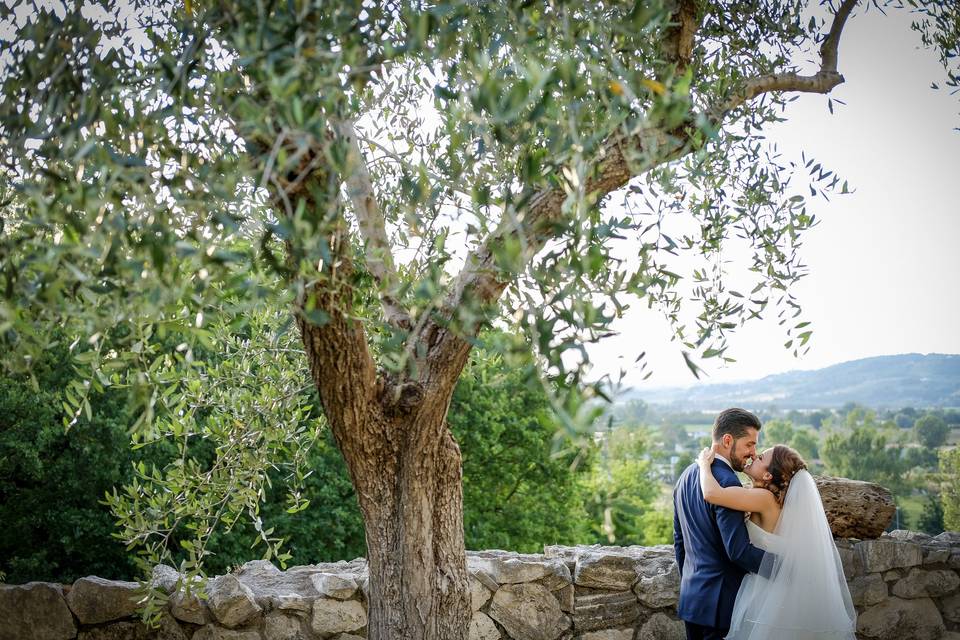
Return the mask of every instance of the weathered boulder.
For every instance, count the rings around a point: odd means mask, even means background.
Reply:
[[[615,592],[578,587],[576,591],[573,615],[574,627],[578,632],[582,632],[630,626],[641,617],[641,608],[634,593],[630,591],[619,591]]]
[[[228,629],[212,624],[208,624],[195,632],[191,640],[264,640],[257,630],[240,630]]]
[[[861,576],[850,580],[848,584],[851,596],[852,602],[855,606],[863,606],[868,607],[882,602],[888,595],[888,590],[886,582],[878,574],[872,574],[865,576]]]
[[[845,577],[849,580],[855,577],[863,575],[864,572],[862,555],[858,552],[854,543],[848,540],[837,540],[836,545],[842,564]]]
[[[233,628],[241,626],[260,614],[262,610],[255,600],[253,591],[232,574],[228,574],[211,579],[207,585],[207,605],[214,616],[220,623],[229,628]]]
[[[292,616],[279,612],[271,612],[265,616],[263,630],[264,640],[307,640],[307,636],[303,632],[300,618]]]
[[[575,585],[580,586],[617,591],[626,591],[631,589],[637,580],[637,559],[631,555],[624,553],[614,553],[595,551],[583,551],[578,557],[573,578]]]
[[[356,592],[358,588],[358,584],[353,576],[349,574],[344,575],[331,573],[316,573],[311,575],[311,579],[316,590],[321,596],[342,600],[350,599]]]
[[[158,629],[152,629],[138,621],[122,621],[102,626],[81,630],[77,636],[77,640],[188,640],[188,635],[176,622],[170,615],[162,615]]]
[[[638,580],[633,589],[640,602],[646,606],[654,609],[673,606],[677,603],[679,596],[680,578],[672,548],[662,547],[654,547],[637,565]]]
[[[940,607],[943,617],[948,621],[955,624],[960,623],[960,593],[943,598],[940,602]]]
[[[816,476],[815,481],[819,490],[826,515],[834,536],[848,538],[870,539],[879,538],[893,518],[896,509],[891,492],[878,484],[826,476]]]
[[[22,585],[10,585],[0,584],[0,640],[66,640],[74,638],[77,632],[74,619],[63,596],[63,591],[61,585],[39,582],[33,582]]]
[[[355,600],[322,599],[314,603],[311,625],[313,632],[320,634],[327,634],[356,631],[366,626],[367,622],[367,614],[361,603]]]
[[[150,587],[158,589],[168,594],[173,593],[181,576],[177,570],[167,565],[159,564],[154,567],[151,574]]]
[[[471,606],[471,611],[475,612],[480,610],[492,596],[492,591],[485,586],[475,577],[471,576],[468,580],[468,584],[470,592]]]
[[[477,574],[479,580],[480,575],[488,576],[496,585],[539,582],[549,590],[556,590],[572,582],[569,569],[561,560],[550,558],[537,554],[521,554],[510,552],[497,551],[495,552],[475,552],[468,555],[468,568]]]
[[[873,540],[867,540],[857,544],[857,551],[862,558],[864,571],[868,573],[886,572],[893,569],[914,567],[922,564],[922,554],[919,546],[909,542],[902,542],[888,538]]]
[[[482,612],[475,612],[470,622],[468,640],[502,640],[502,635],[491,618]]]
[[[631,628],[621,628],[619,629],[607,629],[599,631],[591,631],[577,637],[577,640],[633,640],[634,630]]]
[[[195,588],[188,596],[185,589],[181,589],[171,595],[168,602],[171,614],[177,619],[182,621],[200,625],[205,625],[213,621],[213,615],[208,608],[205,601],[201,599]]]
[[[686,637],[685,626],[683,622],[671,618],[663,613],[656,613],[644,623],[637,635],[637,640],[684,640]]]
[[[501,587],[494,595],[487,614],[502,626],[513,640],[554,640],[571,627],[570,619],[562,612],[556,599],[543,584],[528,583],[524,584],[508,584]]]
[[[945,627],[938,609],[931,599],[925,598],[908,600],[892,597],[866,610],[858,617],[857,632],[862,637],[874,640],[902,640],[908,638],[912,640],[938,640]]]
[[[916,568],[912,568],[907,575],[894,584],[892,591],[893,595],[907,599],[925,597],[941,597],[956,591],[960,584],[960,579],[954,571],[948,570],[927,570]]]
[[[139,585],[135,582],[118,581],[108,580],[94,576],[88,576],[75,581],[66,598],[66,602],[81,624],[97,624],[132,617],[136,613]]]

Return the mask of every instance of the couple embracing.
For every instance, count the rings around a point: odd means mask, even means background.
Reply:
[[[856,616],[833,537],[823,509],[818,490],[799,453],[786,445],[776,445],[758,454],[756,447],[762,423],[749,411],[735,408],[722,411],[713,427],[713,446],[707,449],[681,474],[674,491],[674,542],[681,583],[677,616],[685,622],[688,640],[854,640]],[[750,477],[753,487],[743,488],[737,476],[738,470]]]

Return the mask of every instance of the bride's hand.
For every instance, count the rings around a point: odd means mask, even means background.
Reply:
[[[705,466],[709,467],[712,463],[715,457],[715,450],[711,447],[707,447],[702,450],[698,456],[697,461],[701,466]]]

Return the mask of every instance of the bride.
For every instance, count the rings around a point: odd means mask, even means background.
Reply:
[[[851,640],[855,638],[856,617],[838,553],[825,515],[818,490],[800,455],[787,445],[777,445],[761,453],[744,471],[752,480],[753,488],[721,487],[709,469],[716,452],[711,448],[704,449],[698,457],[700,484],[707,503],[750,513],[746,522],[751,544],[766,551],[759,574],[748,574],[741,583],[734,606],[728,640]]]

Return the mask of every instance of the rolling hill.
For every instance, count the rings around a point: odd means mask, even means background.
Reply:
[[[744,382],[705,384],[682,388],[634,389],[623,395],[625,400],[638,398],[652,404],[671,405],[692,410],[709,410],[738,405],[753,407],[775,407],[785,409],[809,409],[838,407],[850,401],[874,408],[925,407],[960,407],[960,354],[902,354],[867,358],[841,363],[817,370],[793,371]]]

